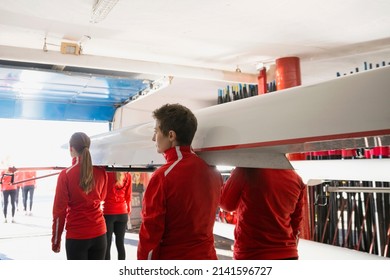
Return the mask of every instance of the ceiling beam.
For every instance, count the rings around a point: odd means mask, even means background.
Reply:
[[[60,52],[46,51],[36,49],[0,46],[0,58],[4,60],[19,61],[37,63],[82,67],[110,70],[144,74],[148,74],[207,80],[218,81],[257,84],[257,75],[245,73],[229,71],[172,64],[168,64],[119,58],[99,56],[62,54]]]

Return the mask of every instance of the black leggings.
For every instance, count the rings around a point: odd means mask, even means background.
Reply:
[[[107,248],[105,257],[106,261],[111,259],[110,253],[112,240],[112,234],[115,233],[115,240],[116,246],[118,253],[118,260],[125,260],[126,256],[124,242],[125,233],[127,225],[128,218],[128,214],[118,214],[116,215],[104,215],[106,221],[107,233],[106,232],[107,238]]]
[[[27,204],[28,194],[30,194],[29,197],[30,198],[29,202],[29,211],[33,210],[32,209],[33,201],[34,189],[36,188],[32,185],[28,185],[28,186],[23,187],[23,192],[22,190],[23,198],[23,203],[24,211],[27,211]]]
[[[104,260],[107,243],[106,234],[94,238],[90,239],[66,239],[66,245],[65,243],[66,248],[67,260]]]
[[[9,198],[7,197],[11,197],[12,216],[13,217],[14,217],[16,208],[15,203],[17,190],[16,189],[14,190],[5,190],[3,191],[4,203],[4,210],[3,208],[4,217],[7,218],[7,211]]]

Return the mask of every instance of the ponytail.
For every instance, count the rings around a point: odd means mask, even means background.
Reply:
[[[123,185],[125,177],[125,173],[123,172],[115,172],[116,185]]]
[[[77,132],[72,135],[70,142],[70,146],[74,148],[80,157],[81,158],[80,177],[80,186],[87,195],[93,188],[94,184],[93,172],[93,168],[91,156],[89,151],[90,143],[90,139],[85,133],[81,132]]]
[[[81,156],[81,160],[80,179],[80,185],[84,192],[88,194],[92,189],[94,184],[93,169],[93,167],[90,153],[88,148],[87,147],[83,149]]]

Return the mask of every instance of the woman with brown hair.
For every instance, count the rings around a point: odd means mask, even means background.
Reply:
[[[52,250],[56,253],[60,252],[61,242],[61,237],[64,227],[66,228],[66,252],[68,260],[76,260],[89,259],[96,260],[105,258],[105,253],[107,244],[106,235],[106,226],[101,205],[105,198],[107,189],[107,172],[102,168],[93,166],[89,150],[90,144],[90,139],[85,133],[77,132],[71,136],[69,144],[70,148],[70,154],[72,158],[72,166],[64,170],[59,174],[54,201],[53,208],[52,245]]]
[[[13,181],[12,177],[14,176],[11,170],[9,169],[0,173],[0,179],[1,191],[3,194],[4,204],[3,208],[4,218],[5,218],[4,222],[6,223],[8,222],[7,217],[7,213],[9,197],[10,197],[11,201],[12,220],[10,221],[13,223],[15,222],[14,218],[16,209],[16,205],[15,200],[16,202],[17,187],[11,182]]]
[[[108,182],[107,195],[104,204],[104,217],[106,221],[107,231],[107,248],[105,257],[106,261],[111,259],[111,245],[113,232],[115,235],[115,242],[118,254],[118,260],[126,260],[126,255],[124,241],[128,218],[128,215],[131,211],[132,181],[131,174],[127,172],[108,172]]]

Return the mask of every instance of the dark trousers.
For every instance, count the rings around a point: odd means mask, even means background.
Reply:
[[[19,204],[19,195],[21,187],[17,187],[16,197],[15,200],[16,204],[16,208],[18,208]]]
[[[24,187],[23,187],[22,191],[23,197],[23,203],[24,211],[27,211],[27,201],[29,195],[29,211],[33,210],[32,209],[33,201],[34,189],[35,189],[34,185],[29,185]]]
[[[106,249],[107,243],[106,234],[90,239],[66,239],[66,245],[65,243],[67,258],[69,260],[104,260]]]
[[[4,212],[4,217],[7,218],[7,211],[9,199],[9,197],[11,198],[12,216],[13,217],[14,217],[16,208],[15,203],[17,190],[16,189],[14,190],[5,190],[3,191],[4,203],[3,214]]]
[[[106,232],[107,238],[107,248],[105,258],[107,260],[111,259],[110,253],[111,249],[112,238],[113,232],[115,235],[115,240],[116,246],[118,253],[118,260],[125,260],[126,256],[124,243],[124,239],[127,225],[128,218],[128,214],[119,214],[115,215],[104,215],[106,221],[107,233]]]

